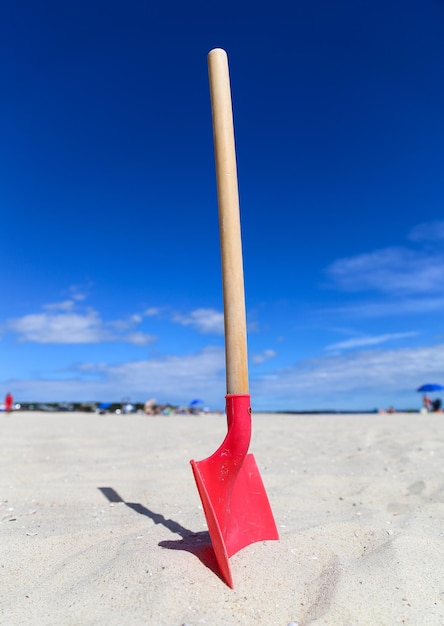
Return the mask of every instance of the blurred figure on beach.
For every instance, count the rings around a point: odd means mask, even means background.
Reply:
[[[144,405],[144,410],[145,414],[150,415],[154,415],[155,411],[156,401],[155,397],[151,399],[147,400]]]
[[[429,412],[431,409],[432,402],[431,401],[427,394],[424,394],[423,399],[423,405],[427,412]]]
[[[430,410],[434,412],[442,412],[442,402],[440,398],[436,398],[435,400],[431,402],[431,408]]]
[[[422,412],[442,412],[442,400],[439,398],[432,400],[425,394],[423,397],[423,407]]]
[[[5,397],[4,406],[5,404],[5,411],[8,413],[12,411],[13,402],[13,398],[12,394],[8,392]]]

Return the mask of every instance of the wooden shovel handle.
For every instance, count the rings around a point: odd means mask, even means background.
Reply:
[[[226,365],[227,394],[248,394],[248,375],[245,302],[240,220],[238,188],[233,121],[230,83],[227,54],[223,49],[212,49],[208,56],[208,61],[213,127],[221,249],[224,308]]]

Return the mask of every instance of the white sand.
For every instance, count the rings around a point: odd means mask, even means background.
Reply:
[[[17,625],[139,624],[159,626],[236,625],[285,626],[289,624],[343,626],[410,624],[420,626],[444,625],[444,415],[397,414],[393,415],[323,416],[254,415],[251,452],[255,454],[272,506],[282,539],[250,545],[230,559],[236,589],[230,590],[212,569],[211,550],[206,543],[205,520],[188,460],[204,458],[215,451],[226,433],[225,416],[150,417],[59,413],[0,414],[1,455],[0,460],[0,624]]]

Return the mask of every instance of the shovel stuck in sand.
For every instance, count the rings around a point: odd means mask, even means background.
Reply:
[[[239,205],[234,136],[230,84],[227,55],[223,49],[213,49],[208,56],[218,199],[224,309],[227,394],[226,405],[228,432],[219,449],[211,456],[201,461],[190,461],[202,503],[217,561],[224,579],[229,586],[234,587],[228,558],[253,542],[278,539],[278,533],[265,489],[253,455],[247,454],[251,437],[251,413],[248,380],[245,304]]]

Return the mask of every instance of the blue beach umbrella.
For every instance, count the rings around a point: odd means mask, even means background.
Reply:
[[[439,391],[444,389],[444,386],[434,383],[428,383],[430,384],[425,384],[421,386],[417,389],[417,392],[430,392]]]
[[[203,403],[203,400],[197,399],[195,399],[190,402],[190,406],[195,406],[199,404]]]

